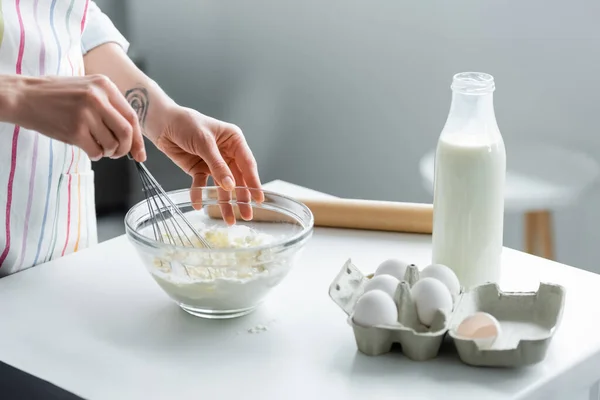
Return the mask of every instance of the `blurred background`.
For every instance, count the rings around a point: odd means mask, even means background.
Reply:
[[[131,42],[132,58],[178,102],[212,116],[241,126],[258,161],[263,182],[280,179],[343,197],[422,202],[433,201],[419,171],[419,160],[434,148],[449,110],[451,78],[456,72],[476,70],[492,74],[496,79],[495,111],[509,154],[514,149],[547,144],[599,160],[600,136],[597,125],[600,55],[600,2],[592,0],[533,0],[522,2],[468,0],[415,2],[392,0],[227,0],[96,0]],[[557,261],[599,272],[600,189],[594,181],[574,203],[553,212]],[[100,240],[124,233],[122,218],[129,205],[143,196],[135,174],[127,160],[107,160],[95,163]],[[189,186],[191,180],[150,145],[148,166],[167,190]],[[523,249],[523,213],[506,213],[505,246]],[[560,169],[560,157],[551,162]]]

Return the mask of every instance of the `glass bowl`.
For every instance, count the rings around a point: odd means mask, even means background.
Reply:
[[[148,271],[164,292],[184,310],[193,315],[206,318],[234,318],[250,313],[262,302],[267,294],[284,279],[298,258],[303,248],[312,235],[314,219],[308,207],[289,197],[259,189],[237,188],[254,192],[261,191],[265,197],[263,202],[236,200],[235,191],[231,193],[234,200],[219,200],[220,189],[216,187],[204,187],[167,192],[167,197],[178,207],[192,225],[210,244],[210,248],[203,247],[183,221],[176,217],[165,222],[163,217],[169,201],[141,201],[130,209],[125,218],[126,235],[136,249]],[[235,212],[236,220],[235,225],[229,225],[223,220],[221,212],[226,207]],[[247,222],[239,217],[240,208],[252,208],[253,218]],[[175,220],[185,233],[184,242],[178,240],[174,232]],[[195,242],[193,248],[186,238]]]

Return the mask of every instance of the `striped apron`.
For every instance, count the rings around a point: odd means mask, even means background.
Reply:
[[[6,123],[0,123],[0,276],[4,276],[79,250],[97,242],[94,194],[94,179],[89,158],[79,148],[53,140],[36,132]],[[81,46],[81,35],[85,26],[89,0],[0,0],[0,74],[79,76],[85,74]]]

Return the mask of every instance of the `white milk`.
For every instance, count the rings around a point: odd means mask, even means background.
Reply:
[[[506,168],[505,147],[494,116],[492,95],[493,81],[476,82],[476,92],[469,92],[470,82],[456,82],[456,76],[453,85],[454,95],[448,120],[438,142],[435,164],[433,244],[433,263],[445,264],[454,270],[463,286],[470,287],[487,282],[498,282],[500,275],[500,261],[503,243],[504,190]],[[484,79],[491,76],[483,74]]]

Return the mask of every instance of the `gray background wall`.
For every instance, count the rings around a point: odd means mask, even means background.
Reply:
[[[423,189],[418,171],[418,159],[434,146],[447,114],[450,101],[449,83],[454,72],[477,69],[494,75],[497,83],[495,102],[498,122],[507,143],[507,151],[527,141],[553,143],[588,152],[597,159],[600,142],[597,125],[600,57],[600,2],[589,0],[560,1],[556,0],[494,1],[469,0],[413,2],[394,0],[227,0],[129,0],[128,30],[135,52],[146,60],[148,72],[176,101],[221,119],[228,120],[242,127],[257,158],[264,181],[279,178],[341,196],[409,201],[432,201],[428,193]],[[595,189],[576,207],[556,214],[558,260],[599,272],[600,190]],[[189,185],[189,179],[158,154],[151,153],[149,165],[169,189]],[[521,216],[509,215],[506,220],[505,245],[521,249]],[[118,1],[97,1],[108,13],[115,12]]]

